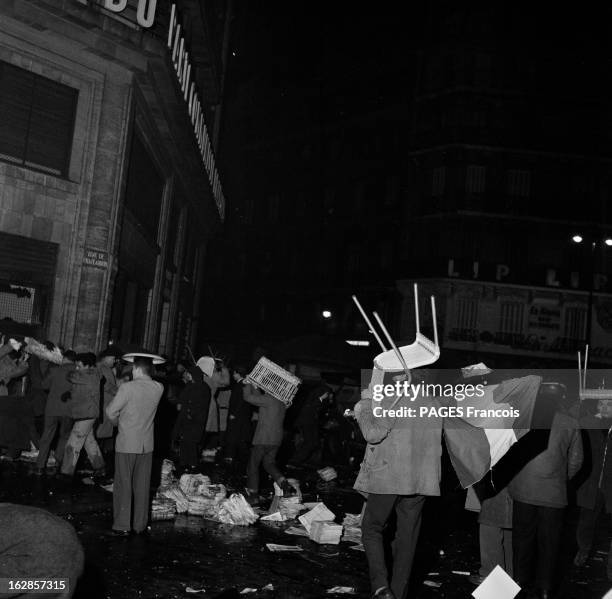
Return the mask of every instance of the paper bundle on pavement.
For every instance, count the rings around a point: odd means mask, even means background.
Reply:
[[[279,511],[272,514],[267,515],[260,518],[261,521],[267,521],[282,522],[287,520],[287,518]]]
[[[270,543],[265,546],[272,552],[299,552],[303,551],[303,547],[293,545],[289,545],[273,544]]]
[[[200,474],[183,474],[180,478],[179,485],[182,491],[187,495],[194,495],[199,493],[199,489],[203,486],[207,486],[211,484],[210,477]]]
[[[342,541],[348,542],[361,543],[361,514],[351,514],[349,513],[345,515],[343,522],[344,531]]]
[[[301,523],[310,534],[311,523],[315,521],[333,521],[335,518],[335,514],[326,507],[324,503],[317,503],[310,511],[298,518]]]
[[[286,529],[284,530],[285,534],[287,534],[297,536],[309,537],[309,535],[307,531],[303,528],[299,527],[293,527],[293,526]]]
[[[339,544],[343,529],[342,525],[335,524],[327,521],[315,521],[311,523],[309,534],[310,539],[320,544]]]

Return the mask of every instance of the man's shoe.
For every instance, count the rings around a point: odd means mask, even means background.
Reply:
[[[135,536],[142,537],[146,537],[150,536],[150,527],[148,527],[143,530],[139,531],[133,531]]]
[[[372,595],[372,599],[395,599],[395,597],[393,593],[390,588],[386,587],[383,587],[379,589]]]
[[[129,537],[131,533],[130,531],[123,530],[111,529],[111,530],[110,534],[113,536],[122,538]]]
[[[473,574],[469,576],[468,577],[468,581],[472,584],[476,586],[480,586],[484,580],[486,578],[478,574]]]
[[[580,567],[584,566],[589,556],[589,551],[581,549],[577,552],[573,562],[576,567]]]
[[[252,491],[248,489],[245,489],[244,496],[247,502],[253,507],[259,506],[262,500],[259,494]]]
[[[552,590],[546,589],[540,589],[538,596],[539,599],[553,599],[554,595]]]
[[[39,477],[45,475],[46,471],[45,468],[40,468],[36,467],[32,472],[33,475]]]

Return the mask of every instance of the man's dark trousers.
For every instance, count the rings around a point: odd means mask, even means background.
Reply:
[[[388,494],[369,494],[362,523],[362,541],[368,562],[372,592],[389,585],[389,578],[385,561],[383,534],[384,529],[394,508],[397,516],[397,531],[392,545],[393,561],[393,570],[390,587],[397,599],[404,599],[407,594],[410,575],[421,524],[421,516],[426,496],[418,495],[405,496]]]
[[[513,535],[512,539],[514,559],[514,578],[521,587],[529,586],[534,581],[537,588],[544,590],[552,590],[555,582],[555,569],[561,537],[564,509],[560,508],[538,506],[521,502],[515,500],[513,504]]]
[[[153,452],[139,454],[115,452],[115,471],[113,487],[113,511],[114,515],[113,530],[128,531],[132,529],[136,532],[141,532],[145,530],[148,522],[150,482]],[[134,509],[132,518],[132,495]]]

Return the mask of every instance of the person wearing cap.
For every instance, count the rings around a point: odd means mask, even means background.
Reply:
[[[90,352],[77,354],[76,361],[76,369],[67,375],[68,380],[71,384],[70,397],[66,397],[71,417],[74,421],[70,435],[67,441],[62,461],[61,472],[62,476],[71,478],[74,474],[81,451],[84,447],[94,472],[94,476],[103,476],[105,472],[105,463],[94,435],[94,426],[99,414],[100,375],[96,368],[96,355]]]
[[[150,482],[154,441],[154,419],[164,388],[162,384],[152,379],[153,370],[152,359],[138,356],[133,356],[132,381],[121,384],[115,396],[106,409],[106,413],[110,421],[118,427],[115,449],[115,471],[113,493],[113,512],[114,518],[112,528],[113,533],[120,536],[128,536],[132,530],[137,534],[145,533],[148,521]]]

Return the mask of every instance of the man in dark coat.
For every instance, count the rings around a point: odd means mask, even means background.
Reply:
[[[514,573],[516,581],[522,588],[529,587],[534,581],[541,599],[553,598],[555,578],[555,569],[561,538],[564,510],[567,505],[567,482],[576,475],[582,465],[583,453],[578,421],[569,415],[557,412],[552,423],[547,449],[528,462],[511,481],[508,488],[513,501],[513,535]]]
[[[581,507],[576,536],[579,549],[574,561],[575,565],[582,566],[586,563],[592,547],[598,518],[604,512],[608,514],[612,513],[612,401],[598,401],[594,414],[586,414],[579,420],[583,434],[585,459],[583,468],[581,472],[581,482],[577,492],[577,504]],[[608,577],[612,581],[612,544],[608,556],[608,563],[607,567]]]
[[[57,592],[37,596],[62,599],[70,599],[76,589],[77,581],[83,570],[84,554],[82,546],[73,527],[62,519],[40,508],[0,502],[0,579],[22,580],[26,578],[42,580],[57,579],[68,579],[66,588]],[[15,589],[14,592],[0,593],[0,597],[7,598],[34,596]]]
[[[230,400],[226,434],[224,448],[224,459],[230,463],[237,459],[243,462],[247,459],[250,442],[251,432],[251,422],[253,411],[252,406],[243,400],[243,386],[241,382],[243,378],[243,373],[236,369],[232,375]]]
[[[58,470],[62,460],[67,442],[73,425],[68,404],[65,400],[70,393],[72,385],[67,376],[76,369],[75,361],[76,357],[75,351],[67,350],[64,355],[64,364],[57,366],[52,366],[41,383],[42,388],[50,390],[45,408],[45,418],[43,434],[41,435],[36,474],[43,474],[46,466],[52,443],[59,428],[58,439],[55,453]]]
[[[331,389],[325,385],[318,385],[308,394],[303,403],[294,424],[299,433],[301,438],[301,442],[298,446],[294,455],[290,461],[295,464],[303,464],[314,458],[320,447],[319,428],[319,418],[323,403],[331,394]]]
[[[173,440],[179,444],[179,463],[182,468],[195,470],[199,463],[199,454],[200,444],[208,417],[211,398],[211,389],[204,382],[202,369],[194,365],[187,372],[186,377],[187,383],[180,395],[178,402],[180,408],[173,434]]]

